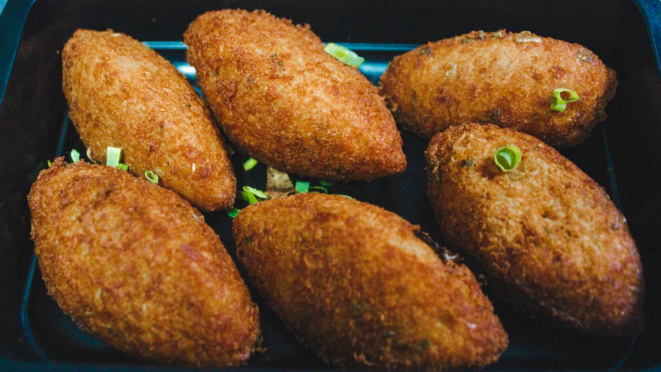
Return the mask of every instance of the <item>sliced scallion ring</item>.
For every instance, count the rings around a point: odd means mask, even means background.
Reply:
[[[117,167],[119,169],[124,171],[128,171],[129,167],[127,164],[123,163],[119,163]]]
[[[245,171],[248,171],[255,167],[258,163],[254,158],[249,158],[243,165],[243,167]]]
[[[521,159],[521,151],[517,146],[513,145],[507,145],[499,149],[494,153],[493,157],[496,164],[503,172],[507,172],[511,171],[515,169],[519,166]]]
[[[80,154],[77,150],[73,149],[72,148],[70,155],[71,158],[74,163],[80,161]]]
[[[49,160],[47,160],[48,167],[50,167],[52,164],[53,163]]]
[[[550,108],[555,111],[564,112],[568,103],[578,101],[580,98],[578,94],[574,91],[566,88],[558,88],[553,91],[554,102],[551,104]],[[568,92],[570,96],[569,99],[566,100],[562,98],[562,92]]]
[[[113,147],[109,146],[108,148],[107,146],[107,160],[106,165],[114,167],[118,167],[121,159],[122,149],[120,148]]]
[[[334,184],[334,182],[330,181],[319,181],[319,183],[323,186],[330,186]]]
[[[366,60],[359,56],[354,52],[345,47],[339,45],[334,43],[329,43],[325,46],[324,51],[344,63],[357,68]]]
[[[240,210],[236,208],[233,207],[229,209],[227,213],[231,218],[234,218],[239,214]]]
[[[155,184],[158,184],[159,180],[159,177],[153,171],[149,170],[147,170],[144,174],[144,175],[148,182]]]
[[[296,193],[307,193],[309,190],[310,184],[309,182],[297,181],[295,185]]]

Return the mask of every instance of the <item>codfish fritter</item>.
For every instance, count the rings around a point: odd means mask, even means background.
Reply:
[[[635,333],[641,328],[644,291],[642,268],[638,252],[623,216],[598,184],[555,150],[532,136],[491,125],[468,124],[450,128],[432,139],[426,154],[429,171],[429,195],[441,229],[450,247],[475,257],[492,280],[490,282],[503,297],[531,315],[545,317],[562,325],[588,333],[622,335]],[[506,145],[516,145],[521,151],[521,163],[515,170],[505,173],[498,168],[493,159],[494,152]]]
[[[70,107],[70,116],[93,161],[105,164],[107,146],[123,148],[124,162],[130,166],[129,171],[142,178],[145,171],[151,170],[159,176],[160,184],[175,191],[201,210],[210,211],[232,207],[236,190],[235,177],[218,129],[204,103],[187,81],[170,63],[148,47],[126,35],[109,30],[104,32],[77,30],[63,49],[63,90]]]
[[[308,26],[292,25],[291,21],[278,18],[264,11],[222,10],[203,14],[191,23],[184,36],[187,46],[187,61],[194,66],[205,97],[229,139],[257,160],[280,170],[320,179],[339,180],[368,180],[402,172],[406,167],[406,160],[402,150],[402,141],[393,119],[378,91],[357,69],[346,65],[323,51],[324,45]]]
[[[222,243],[198,211],[172,191],[136,178],[126,172],[107,166],[91,165],[81,161],[67,166],[60,157],[50,168],[41,172],[29,195],[29,203],[32,216],[32,237],[35,243],[35,251],[48,292],[65,312],[81,327],[123,352],[155,362],[220,367],[244,364],[254,349],[259,333],[258,308],[252,303],[247,289]]]
[[[490,123],[519,130],[532,135],[555,147],[569,147],[583,142],[590,134],[596,124],[606,119],[605,107],[615,94],[617,83],[614,71],[606,67],[597,56],[583,46],[549,38],[540,37],[529,32],[513,33],[503,30],[490,33],[479,31],[423,45],[393,60],[381,78],[381,90],[398,122],[411,131],[427,138],[454,125],[470,122],[485,124]],[[564,113],[549,109],[554,100],[553,91],[558,88],[566,88],[577,92],[580,100],[568,104]]]
[[[300,341],[313,350],[327,363],[343,367],[369,367],[381,369],[424,369],[433,370],[482,367],[497,360],[508,344],[507,336],[493,310],[492,305],[467,267],[448,260],[442,261],[419,236],[424,233],[400,217],[375,206],[340,196],[320,194],[300,194],[254,204],[241,211],[234,223],[234,233],[239,257],[262,296]]]

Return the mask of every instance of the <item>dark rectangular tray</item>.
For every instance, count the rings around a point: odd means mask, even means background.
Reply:
[[[127,357],[78,329],[47,294],[33,255],[33,244],[29,238],[30,220],[25,197],[38,171],[44,167],[46,160],[75,148],[84,154],[84,148],[67,115],[66,102],[61,91],[61,48],[76,28],[115,29],[142,40],[174,64],[196,86],[194,71],[185,61],[185,45],[178,41],[189,22],[206,10],[230,7],[263,8],[299,23],[309,23],[322,40],[342,43],[367,59],[361,70],[374,84],[392,58],[422,43],[478,29],[530,30],[539,34],[583,44],[599,55],[606,64],[617,71],[620,84],[617,95],[607,110],[609,117],[584,144],[561,152],[602,185],[624,212],[643,259],[648,296],[646,303],[647,328],[635,339],[614,339],[584,336],[525,318],[497,299],[486,289],[510,337],[510,346],[500,360],[488,369],[659,369],[661,365],[661,308],[660,293],[661,257],[658,253],[661,201],[657,196],[661,188],[659,141],[661,137],[661,97],[655,43],[650,43],[645,20],[656,38],[661,8],[659,1],[638,1],[642,13],[628,0],[572,2],[476,1],[339,2],[251,1],[133,2],[119,3],[107,1],[9,2],[0,18],[0,83],[9,76],[9,82],[0,93],[0,352],[0,370],[130,370],[156,367]],[[375,181],[333,185],[330,192],[347,194],[395,212],[441,240],[427,197],[423,153],[426,141],[402,131],[409,166],[404,174]],[[267,370],[296,369],[326,369],[314,354],[298,344],[250,287],[260,309],[266,352],[254,356],[245,368]],[[240,166],[248,157],[239,151],[232,159],[239,185],[264,186],[265,172],[263,164],[247,173]],[[234,253],[230,218],[222,212],[206,214],[206,221],[216,230],[230,253]],[[20,14],[30,14],[25,21]]]

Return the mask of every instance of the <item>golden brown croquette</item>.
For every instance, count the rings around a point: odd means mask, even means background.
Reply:
[[[205,97],[229,139],[254,158],[279,170],[326,180],[368,180],[402,172],[406,167],[406,160],[402,150],[402,141],[393,119],[378,91],[356,68],[346,65],[324,52],[324,45],[308,26],[293,25],[291,21],[278,18],[264,11],[222,10],[203,14],[191,23],[184,36],[187,46],[187,61],[194,66]]]
[[[426,154],[429,173],[428,192],[441,229],[450,247],[474,257],[491,278],[489,282],[505,299],[534,316],[545,317],[562,325],[588,333],[620,335],[636,333],[641,327],[644,290],[642,268],[638,252],[623,216],[598,184],[555,150],[532,136],[491,125],[468,124],[449,128],[432,139]],[[514,170],[505,173],[498,168],[493,159],[494,152],[505,145],[516,145],[522,153],[520,165]]]
[[[508,338],[493,310],[492,305],[467,267],[448,260],[443,262],[430,246],[418,237],[422,232],[399,216],[375,206],[341,196],[309,193],[275,199],[252,205],[240,212],[234,223],[234,233],[239,257],[262,296],[300,341],[313,350],[327,363],[346,368],[407,369],[441,370],[456,368],[476,368],[495,362],[508,345]]]
[[[479,31],[423,45],[393,60],[381,78],[381,90],[398,122],[411,131],[427,138],[454,125],[459,125],[466,122],[491,123],[515,129],[533,135],[552,146],[567,147],[581,143],[587,138],[596,124],[606,119],[605,108],[614,95],[617,84],[614,71],[606,67],[597,56],[583,46],[549,38],[540,37],[529,32],[513,33],[502,30],[489,33]],[[556,88],[568,88],[578,93],[580,100],[568,104],[564,112],[550,110]]]
[[[70,117],[93,161],[105,164],[107,146],[122,148],[125,162],[133,174],[143,177],[145,171],[150,170],[159,176],[161,185],[173,190],[202,210],[209,211],[228,208],[233,205],[236,189],[236,181],[220,133],[203,101],[173,65],[148,47],[126,35],[109,30],[104,32],[78,30],[63,48],[63,90],[70,107]]]
[[[48,292],[63,310],[81,327],[123,352],[155,362],[214,367],[236,366],[246,362],[254,349],[259,335],[258,309],[251,301],[249,293],[235,266],[218,237],[204,221],[204,217],[186,201],[173,192],[109,166],[91,165],[82,161],[68,165],[60,157],[50,168],[41,172],[29,195],[29,204],[32,217],[32,235],[39,264]]]

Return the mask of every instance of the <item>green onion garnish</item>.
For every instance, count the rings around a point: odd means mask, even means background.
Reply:
[[[71,158],[74,163],[80,161],[80,154],[77,150],[73,149],[72,148],[70,155]]]
[[[239,214],[240,210],[236,208],[233,207],[229,209],[227,213],[231,218],[234,218]]]
[[[250,192],[259,198],[264,199],[268,199],[269,197],[262,191],[249,186],[244,186],[243,189],[244,191],[249,192]]]
[[[255,167],[258,163],[254,158],[249,158],[243,165],[243,167],[245,171],[248,171]]]
[[[243,200],[251,204],[257,203],[263,200],[269,199],[269,196],[264,193],[263,191],[253,188],[249,186],[244,186],[241,194]]]
[[[520,150],[517,146],[513,145],[508,145],[497,150],[493,155],[494,161],[499,168],[504,172],[508,172],[513,170],[519,166],[521,159],[521,154]]]
[[[313,186],[309,188],[310,193],[311,192],[317,192],[328,193],[328,191],[325,187],[321,186]]]
[[[159,180],[159,177],[153,171],[149,170],[147,170],[144,174],[145,178],[151,183],[158,184]]]
[[[337,195],[345,197],[351,199],[353,199],[351,196],[343,194],[337,194]]]
[[[258,203],[259,201],[252,192],[242,191],[241,195],[243,200],[249,203],[250,204]]]
[[[334,43],[329,43],[325,46],[324,51],[344,63],[351,66],[358,68],[365,60],[364,58],[360,57],[355,53],[347,48]]]
[[[112,147],[108,146],[107,149],[107,165],[110,166],[114,167],[118,167],[121,159],[122,149],[120,148]]]
[[[48,167],[50,167],[52,164],[53,163],[49,160],[47,160]]]
[[[309,182],[297,181],[295,185],[296,193],[307,193],[309,190],[310,183]]]
[[[119,163],[117,167],[119,169],[125,171],[127,171],[129,167],[128,165],[123,163]]]
[[[567,103],[574,102],[579,100],[579,95],[574,91],[569,89],[563,88],[558,88],[553,91],[554,102],[550,106],[551,110],[562,112],[564,112],[566,108]],[[561,96],[563,92],[568,92],[570,96],[569,100],[564,100]]]
[[[330,181],[319,181],[319,183],[323,186],[330,186],[334,184],[334,182]]]

